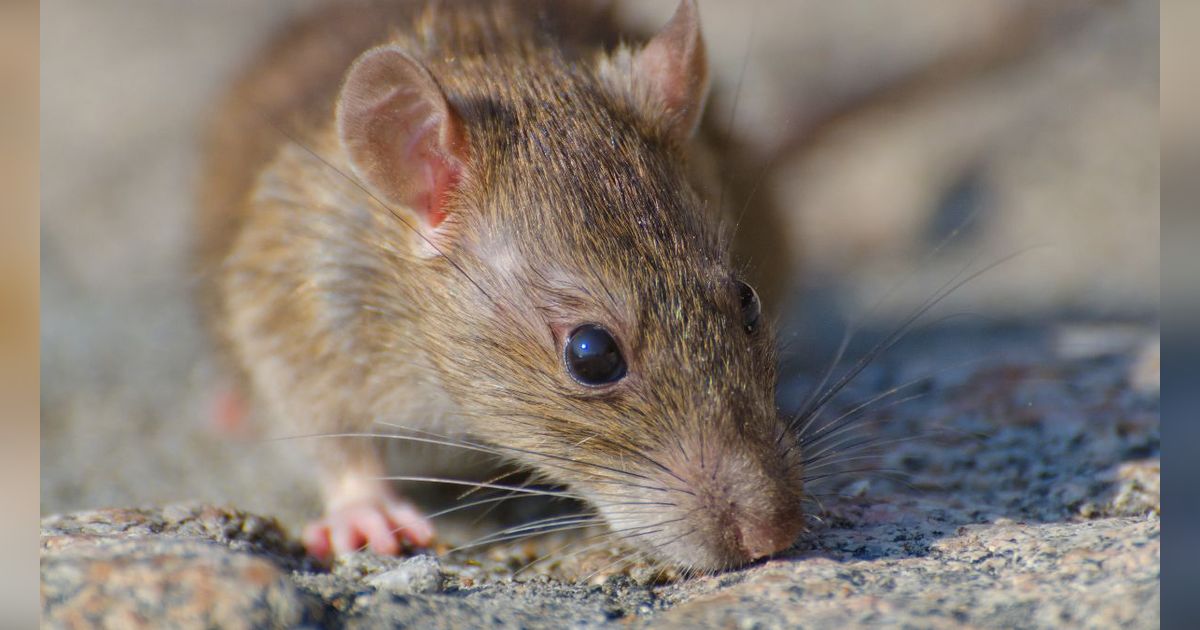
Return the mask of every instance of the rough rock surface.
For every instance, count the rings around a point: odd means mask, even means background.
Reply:
[[[442,564],[428,555],[397,559],[369,556],[343,561],[329,574],[307,564],[299,555],[280,555],[278,525],[251,515],[204,506],[184,513],[207,524],[189,535],[167,513],[182,511],[176,506],[162,511],[109,510],[47,519],[43,526],[43,621],[61,627],[159,627],[168,624],[244,627],[314,625],[364,627],[386,624],[454,628],[485,624],[527,627],[599,626],[616,621],[660,627],[831,627],[882,622],[923,626],[1050,627],[1061,625],[1155,627],[1158,608],[1159,528],[1155,517],[1126,517],[1067,524],[1022,524],[1009,521],[939,530],[930,521],[869,526],[825,533],[816,548],[728,574],[662,583],[621,573],[582,584],[541,575],[520,579],[493,577],[480,583],[466,576],[479,560]],[[248,524],[258,531],[230,538],[227,528],[243,533]],[[398,581],[394,574],[419,574]]]
[[[229,627],[295,626],[372,627],[387,624],[418,627],[596,627],[611,624],[669,627],[834,627],[881,623],[927,627],[1052,627],[1066,624],[1093,627],[1154,627],[1158,624],[1160,537],[1157,380],[1145,378],[1153,336],[1148,328],[1123,348],[1071,344],[1070,357],[1049,362],[1045,337],[1026,337],[1026,344],[1009,341],[972,366],[942,371],[918,383],[928,395],[871,416],[856,434],[885,444],[873,469],[902,473],[900,483],[888,476],[866,476],[848,462],[837,483],[813,483],[823,508],[792,551],[754,566],[713,576],[687,577],[622,559],[620,548],[558,553],[527,568],[532,561],[584,536],[538,539],[400,559],[361,553],[324,568],[310,561],[276,520],[202,504],[181,504],[149,509],[114,509],[47,517],[42,523],[42,589],[45,620],[63,626],[157,627],[165,623],[197,622]],[[885,392],[910,380],[902,369],[885,365],[864,378]],[[1069,328],[1057,339],[1079,339]]]
[[[198,625],[222,627],[263,627],[273,624],[292,626],[312,616],[306,609],[306,602],[288,579],[289,567],[300,565],[295,545],[289,545],[276,524],[258,517],[226,512],[215,508],[174,506],[159,510],[104,510],[45,519],[42,530],[42,592],[44,623],[72,627],[160,627],[164,625]]]

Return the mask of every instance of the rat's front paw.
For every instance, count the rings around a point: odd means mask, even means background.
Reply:
[[[428,546],[433,540],[433,529],[431,524],[410,502],[392,498],[380,500],[352,502],[332,509],[321,519],[307,526],[302,537],[307,553],[323,561],[331,556],[349,553],[368,547],[374,552],[384,555],[397,555],[401,552],[403,543],[418,547]]]

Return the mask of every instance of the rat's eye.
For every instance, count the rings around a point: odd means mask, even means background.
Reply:
[[[614,337],[603,327],[593,324],[584,324],[573,330],[567,338],[564,356],[566,366],[572,377],[581,384],[589,386],[600,386],[620,380],[626,374],[626,365]]]
[[[761,316],[761,307],[759,299],[755,291],[751,286],[744,282],[738,281],[737,284],[739,295],[740,308],[742,317],[742,322],[747,332],[754,332],[757,328],[759,324]]]

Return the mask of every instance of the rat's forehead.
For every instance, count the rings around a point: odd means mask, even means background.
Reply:
[[[512,159],[497,166],[492,190],[487,194],[502,214],[496,218],[512,220],[514,228],[551,237],[576,249],[598,248],[602,254],[617,249],[646,256],[656,254],[665,248],[678,255],[687,250],[712,250],[720,247],[719,229],[705,200],[698,196],[688,179],[684,160],[671,149],[627,132],[603,137],[581,134],[556,136],[539,129],[512,148]]]
[[[569,250],[552,247],[539,248],[537,242],[506,243],[494,269],[520,277],[519,285],[529,289],[528,296],[542,312],[565,323],[596,321],[615,329],[631,340],[645,334],[658,334],[675,323],[704,320],[699,314],[720,312],[732,303],[733,271],[723,259],[692,252],[685,256],[670,255],[660,250],[648,257],[635,250],[603,247],[586,250]]]
[[[679,185],[683,156],[634,113],[610,100],[607,94],[578,81],[566,81],[556,86],[544,86],[486,126],[488,130],[478,140],[484,144],[478,152],[497,186],[517,196],[544,203],[556,201],[575,207],[583,207],[604,201],[621,205],[643,204],[648,198],[664,202]],[[552,95],[542,93],[555,87]]]
[[[522,259],[545,260],[547,274],[561,273],[558,284],[594,283],[594,272],[601,269],[622,276],[609,279],[627,285],[630,277],[669,273],[677,278],[690,274],[705,278],[728,275],[728,257],[719,226],[706,202],[691,186],[682,150],[657,135],[653,129],[585,81],[565,81],[553,95],[539,88],[539,98],[515,107],[505,118],[505,125],[487,138],[485,175],[478,200],[489,207],[485,221],[523,248]]]

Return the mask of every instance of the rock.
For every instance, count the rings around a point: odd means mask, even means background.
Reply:
[[[42,526],[41,594],[44,624],[52,627],[89,628],[223,627],[227,628],[292,627],[320,618],[320,605],[300,592],[288,578],[289,566],[303,565],[275,521],[210,506],[169,506],[161,510],[106,510],[46,518]]]
[[[221,543],[233,549],[248,550],[272,556],[284,562],[297,563],[304,561],[302,548],[299,543],[290,539],[277,520],[219,507],[192,503],[178,503],[159,508],[133,509],[106,509],[46,517],[41,524],[41,545],[44,552],[55,552],[76,545],[101,546],[151,538],[164,538],[211,541]]]
[[[1157,624],[1159,539],[1157,518],[1147,519],[1118,519],[1083,525],[1068,524],[1034,525],[1022,524],[967,526],[933,546],[928,553],[881,560],[856,560],[848,556],[822,557],[814,554],[798,562],[772,562],[745,572],[746,578],[734,586],[692,599],[647,622],[645,626],[758,628],[867,626],[882,621],[896,627],[1051,627],[1064,624],[1083,627],[1153,627]]]
[[[418,555],[405,560],[396,568],[370,576],[366,579],[366,583],[380,590],[395,594],[409,594],[432,593],[437,592],[441,589],[444,578],[440,563],[435,557],[427,555]]]
[[[42,559],[42,579],[43,623],[53,627],[86,628],[94,627],[139,628],[203,626],[228,628],[293,627],[305,620],[305,602],[287,578],[287,572],[269,561],[246,553],[233,552],[218,544],[164,539],[145,544],[75,545]]]
[[[396,560],[362,552],[339,560],[330,572],[291,554],[292,544],[273,521],[219,508],[170,506],[161,510],[108,510],[47,518],[43,526],[42,589],[44,620],[51,627],[293,627],[299,625],[454,627],[489,625],[509,627],[601,627],[613,622],[645,627],[824,628],[890,623],[922,627],[1051,627],[1060,625],[1154,627],[1158,620],[1160,537],[1158,515],[1050,523],[1029,523],[1001,517],[990,523],[952,525],[964,519],[940,511],[932,503],[885,502],[860,507],[841,506],[832,526],[819,530],[790,554],[741,570],[690,579],[637,579],[638,568],[591,585],[543,575],[517,582],[504,575],[467,584],[459,576],[480,562],[474,558],[443,560],[425,555]],[[1151,474],[1146,466],[1122,467],[1126,477]],[[504,553],[503,546],[480,554]]]

